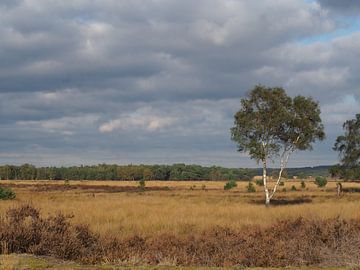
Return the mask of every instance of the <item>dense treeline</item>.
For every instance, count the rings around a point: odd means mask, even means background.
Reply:
[[[330,170],[329,170],[332,177],[336,177],[341,178],[345,180],[350,180],[355,181],[360,179],[360,166],[343,166],[339,164],[330,168]]]
[[[238,180],[247,180],[252,178],[256,173],[257,169],[239,169],[225,168],[214,166],[210,167],[206,167],[195,165],[176,164],[172,165],[111,165],[103,164],[88,166],[56,167],[36,167],[30,164],[25,164],[20,166],[6,165],[0,167],[0,179],[7,179],[11,180],[15,179],[22,180],[42,180],[46,179],[53,180],[64,180],[68,179],[75,180],[138,180],[142,179],[149,180],[227,180],[231,179]]]
[[[66,180],[133,180],[137,181],[142,179],[147,180],[210,180],[214,181],[221,180],[250,180],[253,176],[262,174],[261,169],[235,168],[227,168],[216,166],[207,167],[198,165],[175,164],[171,165],[113,165],[103,164],[87,166],[55,167],[36,167],[30,164],[24,164],[20,166],[8,165],[0,166],[0,180]],[[329,167],[327,166],[321,166],[317,167],[295,168],[288,169],[284,176],[288,178],[295,176],[302,178],[309,176],[322,175],[327,176]],[[276,174],[276,169],[270,169],[270,174]]]

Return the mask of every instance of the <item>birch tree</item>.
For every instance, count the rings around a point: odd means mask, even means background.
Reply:
[[[248,153],[250,157],[262,165],[263,173],[262,177],[265,196],[265,204],[269,205],[271,200],[276,192],[290,157],[295,152],[301,150],[312,150],[312,145],[315,141],[325,139],[324,128],[320,116],[320,109],[318,103],[314,101],[311,97],[297,96],[293,98],[287,95],[284,89],[279,87],[271,88],[261,85],[256,85],[249,93],[247,97],[241,100],[241,108],[235,115],[234,125],[231,129],[231,139],[237,143],[238,151]],[[278,160],[280,169],[276,181],[270,189],[268,182],[267,171],[269,160],[274,162]]]

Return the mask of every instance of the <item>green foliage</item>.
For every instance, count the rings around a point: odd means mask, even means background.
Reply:
[[[264,186],[264,183],[262,179],[257,179],[255,182],[257,186]]]
[[[303,150],[312,149],[312,143],[317,140],[322,140],[325,136],[323,126],[321,122],[319,104],[310,98],[299,96],[292,98],[286,94],[284,89],[279,87],[271,88],[260,85],[256,85],[250,92],[247,98],[241,100],[241,108],[235,115],[234,127],[231,130],[231,139],[237,143],[238,151],[243,152],[248,152],[250,157],[258,161],[263,161],[269,158],[277,156],[282,147],[290,147],[294,150]]]
[[[306,179],[307,177],[304,172],[299,172],[297,176],[299,180],[300,179]]]
[[[291,190],[292,191],[297,191],[296,187],[294,186],[296,185],[292,185]]]
[[[359,137],[360,131],[360,114],[357,114],[355,119],[350,120],[346,121],[343,125],[343,129],[345,130],[345,134],[341,136],[337,137],[333,150],[338,151],[341,159],[341,163],[345,166],[360,166],[360,135]]]
[[[72,180],[127,180],[138,181],[145,178],[145,181],[152,180],[164,180],[162,181],[175,180],[183,181],[192,180],[210,180],[214,181],[227,180],[248,181],[256,175],[262,175],[261,169],[233,168],[225,168],[217,166],[206,167],[204,166],[179,164],[169,165],[117,165],[103,164],[87,166],[55,167],[35,167],[29,164],[25,166],[4,165],[0,166],[0,180],[29,180],[33,179],[42,180],[63,180],[67,179]],[[305,171],[307,175],[328,175],[329,167],[321,166],[323,167],[293,168],[286,170],[293,175],[297,175],[298,170]],[[274,175],[278,173],[278,170],[270,170]],[[171,174],[176,179],[170,179]]]
[[[327,179],[325,177],[317,176],[315,179],[315,184],[319,187],[325,187],[327,184]]]
[[[306,185],[304,181],[301,181],[301,188],[304,189],[306,188]]]
[[[0,200],[9,200],[14,199],[16,198],[16,194],[9,188],[4,188],[0,187]]]
[[[25,165],[21,165],[20,170],[20,178],[22,179],[33,180],[37,178],[36,170],[35,166],[34,166],[30,164],[23,164]]]
[[[141,179],[139,182],[138,187],[140,191],[145,191],[145,188],[146,184],[144,179]]]
[[[227,190],[232,189],[238,186],[237,185],[237,184],[235,180],[231,180],[227,182],[224,186],[224,190]]]
[[[355,119],[350,120],[346,121],[343,125],[343,129],[345,130],[345,134],[337,137],[336,141],[333,148],[334,150],[339,152],[340,159],[341,163],[340,165],[333,166],[330,170],[331,175],[334,176],[346,179],[355,180],[360,180],[360,118],[360,114],[357,114]]]
[[[247,192],[251,193],[256,192],[255,186],[254,186],[252,182],[249,182],[247,188]]]
[[[233,168],[224,168],[216,166],[207,167],[196,165],[175,164],[171,165],[111,165],[103,164],[88,166],[54,167],[43,167],[37,168],[30,164],[26,164],[21,166],[4,165],[0,167],[0,179],[7,179],[30,180],[34,179],[43,180],[47,179],[52,180],[63,180],[67,179],[74,180],[123,180],[138,181],[142,179],[149,180],[202,180],[247,180],[257,174],[257,169]]]

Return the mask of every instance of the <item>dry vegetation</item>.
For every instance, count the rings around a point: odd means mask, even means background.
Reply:
[[[26,203],[30,203],[44,214],[61,212],[68,216],[74,216],[72,223],[88,223],[91,229],[105,235],[128,236],[135,234],[144,236],[170,232],[179,235],[185,235],[191,232],[198,232],[216,225],[237,229],[245,225],[253,225],[268,226],[279,220],[302,216],[304,217],[325,219],[339,216],[346,219],[353,218],[360,218],[360,193],[347,193],[338,199],[335,194],[335,182],[330,182],[325,189],[319,189],[312,182],[307,183],[307,190],[302,190],[299,182],[288,182],[282,187],[276,197],[279,203],[288,204],[267,208],[263,206],[263,196],[262,187],[256,186],[257,193],[246,193],[246,182],[240,182],[237,188],[227,191],[223,190],[224,182],[163,182],[155,181],[147,182],[147,187],[154,190],[143,192],[137,192],[137,182],[128,182],[70,181],[70,185],[65,185],[63,181],[37,181],[7,182],[2,180],[2,185],[11,184],[18,197],[15,201],[3,201],[0,205],[0,213],[4,213],[9,207]],[[360,188],[360,184],[354,183],[345,183],[344,187]],[[296,186],[299,191],[290,191],[292,185]],[[285,187],[287,192],[281,191]],[[205,184],[205,190],[201,189]]]
[[[246,190],[247,182],[240,182],[236,189],[223,191],[224,182],[166,182],[152,181],[147,183],[145,192],[138,192],[137,182],[104,182],[70,181],[70,183],[45,181],[1,181],[1,186],[11,186],[18,196],[15,201],[1,201],[0,213],[7,217],[2,219],[0,229],[3,253],[14,252],[24,252],[92,263],[104,261],[111,262],[125,262],[135,264],[198,265],[217,266],[232,266],[236,265],[253,266],[320,265],[360,265],[360,192],[344,193],[341,198],[336,197],[335,182],[329,182],[326,188],[319,189],[312,182],[308,181],[305,189],[301,189],[300,181],[286,182],[285,186],[280,188],[273,206],[266,208],[263,204],[262,187],[256,186],[257,192],[249,194]],[[360,190],[360,183],[344,183],[344,187],[356,191]],[[22,235],[30,236],[20,244],[13,240]],[[10,207],[20,207],[12,212],[7,212]],[[11,215],[29,217],[11,219]],[[32,207],[21,207],[25,203],[30,203]],[[298,191],[290,191],[294,184]],[[88,228],[78,224],[89,224]],[[59,231],[64,234],[59,239]],[[39,208],[41,215],[36,212]],[[60,212],[64,215],[55,215]],[[285,187],[287,191],[281,191]]]

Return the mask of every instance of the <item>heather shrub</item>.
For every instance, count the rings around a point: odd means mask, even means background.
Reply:
[[[303,189],[307,188],[306,187],[305,181],[301,181],[301,188]]]
[[[224,186],[224,190],[227,190],[237,187],[237,184],[235,180],[231,180],[227,182]]]
[[[138,187],[140,191],[145,191],[145,184],[146,186],[145,181],[144,179],[141,179],[138,184]]]
[[[315,184],[319,187],[325,187],[327,184],[327,180],[326,178],[321,176],[317,176],[315,179]]]
[[[297,191],[296,187],[293,185],[292,184],[291,191]]]
[[[111,237],[101,237],[93,232],[85,225],[73,225],[69,222],[69,218],[61,214],[44,218],[40,214],[38,210],[28,205],[8,210],[6,214],[0,218],[0,253],[28,253],[38,255],[55,257],[61,259],[78,261],[89,264],[105,262],[114,263],[133,263],[147,265],[168,264],[185,266],[244,267],[265,267],[310,266],[352,266],[360,264],[360,220],[345,221],[340,218],[321,220],[299,218],[279,221],[268,227],[250,226],[239,229],[232,229],[218,226],[204,230],[199,233],[191,233],[181,236],[166,234],[143,237],[135,234],[130,237],[121,238]]]
[[[16,197],[15,191],[14,193],[10,188],[4,188],[0,187],[0,200],[8,200],[15,199]]]
[[[251,193],[256,192],[255,186],[254,186],[252,182],[249,182],[247,188],[247,192]]]
[[[263,186],[264,184],[262,179],[257,179],[255,182],[257,186]]]

